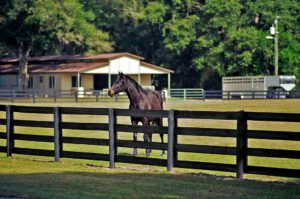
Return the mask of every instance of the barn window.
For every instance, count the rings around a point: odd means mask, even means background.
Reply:
[[[55,77],[53,76],[49,76],[49,88],[55,88]]]
[[[42,83],[43,83],[43,76],[40,76],[39,78],[39,82]]]
[[[78,85],[77,86],[77,81],[78,77],[76,76],[72,76],[72,87],[77,87]],[[80,79],[79,82],[79,87],[81,87],[81,77],[78,79]]]
[[[33,78],[31,75],[28,80],[28,88],[31,89],[33,88]]]

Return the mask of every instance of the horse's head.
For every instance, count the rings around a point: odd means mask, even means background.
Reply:
[[[111,97],[112,97],[117,94],[121,92],[124,92],[125,91],[127,87],[126,82],[126,76],[121,72],[120,71],[117,79],[113,85],[108,91],[108,95]]]

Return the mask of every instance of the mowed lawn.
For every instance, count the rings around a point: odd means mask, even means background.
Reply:
[[[166,168],[117,163],[114,170],[107,169],[108,163],[98,161],[63,159],[58,163],[54,163],[52,158],[15,155],[11,158],[6,158],[4,153],[0,154],[0,195],[13,195],[31,198],[217,198],[300,198],[300,179],[282,178],[269,176],[251,175],[246,175],[246,179],[254,179],[259,180],[237,180],[233,178],[236,174],[223,172],[183,169],[175,169],[174,173],[170,174],[166,172]],[[165,109],[219,111],[237,111],[241,110],[260,112],[300,113],[300,100],[209,100],[205,101],[169,101],[164,104]],[[235,146],[236,142],[235,138],[179,136],[179,143],[218,146]],[[104,102],[93,103],[89,102],[73,103],[20,103],[17,105],[42,106],[100,107],[128,108],[128,101],[114,102],[108,100]],[[281,168],[287,168],[300,169],[300,160],[273,158],[249,157],[249,165],[266,166]],[[248,122],[249,129],[255,129],[300,132],[300,124],[289,122]],[[179,153],[179,159],[206,162],[213,162],[235,164],[235,156],[206,154],[184,153]],[[208,120],[194,120],[180,119],[179,126],[186,126],[210,128],[221,128],[236,129],[236,121]],[[300,143],[295,141],[280,141],[258,140],[253,139],[248,141],[251,148],[268,148],[275,149],[300,150]],[[64,150],[103,153],[108,153],[108,147],[102,146],[96,146],[64,144]],[[108,138],[108,132],[63,130],[63,135],[75,137]],[[107,117],[101,116],[79,116],[69,115],[63,117],[63,121],[94,122],[107,122]],[[24,134],[53,135],[53,129],[16,127],[14,132]],[[16,141],[16,147],[47,149],[53,150],[53,144],[49,143],[22,141]],[[14,118],[19,119],[52,121],[53,115],[29,114],[16,113]],[[126,148],[119,148],[118,153],[124,155],[132,155],[132,149]],[[119,139],[132,140],[132,133],[119,133]],[[161,151],[154,150],[151,155],[152,158],[167,158],[161,155]],[[120,117],[117,122],[129,124],[131,120],[127,117]],[[139,156],[144,157],[146,152],[140,148]],[[160,142],[159,135],[154,135],[154,142]],[[5,146],[5,140],[0,140],[0,146]],[[1,126],[0,131],[5,133],[5,126]],[[6,117],[2,111],[1,118]],[[168,121],[164,120],[164,126]],[[143,136],[139,135],[139,141]],[[271,181],[282,181],[277,183]]]

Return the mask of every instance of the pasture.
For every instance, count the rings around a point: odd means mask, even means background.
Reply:
[[[108,163],[99,161],[64,159],[59,163],[52,163],[53,158],[36,157],[20,155],[13,155],[13,159],[7,158],[1,153],[1,178],[0,195],[9,195],[13,194],[37,198],[62,198],[62,188],[64,184],[68,184],[65,198],[92,198],[97,196],[107,198],[122,198],[123,194],[131,198],[201,198],[220,197],[225,198],[240,197],[252,197],[248,194],[256,192],[253,198],[286,198],[286,196],[297,198],[300,193],[300,188],[298,184],[280,183],[268,183],[253,181],[239,181],[232,179],[233,173],[200,170],[176,169],[173,176],[165,172],[166,168],[117,163],[117,169],[112,170],[106,169]],[[300,113],[300,100],[234,100],[230,101],[214,100],[210,101],[169,101],[165,103],[165,109],[219,111],[236,111],[243,110],[247,111],[266,112]],[[250,157],[248,163],[258,166],[271,166],[277,168],[283,168],[300,169],[300,160],[291,159]],[[236,121],[185,119],[178,120],[178,126],[183,126],[210,128],[223,128],[236,129]],[[202,137],[180,136],[178,142],[182,143],[221,146],[235,146],[236,142],[234,138],[220,138]],[[270,130],[300,132],[300,124],[291,122],[248,122],[249,129]],[[248,142],[250,147],[274,149],[300,150],[299,142],[291,141],[270,141],[253,139]],[[179,160],[200,160],[206,162],[235,163],[235,156],[208,154],[179,153]],[[79,103],[38,103],[33,105],[40,106],[102,107],[128,108],[128,100],[116,103],[108,100],[104,102],[94,103],[85,102]],[[107,153],[108,147],[103,146],[99,147],[84,145],[65,144],[63,149],[84,152],[102,152]],[[108,138],[107,133],[101,133],[93,131],[67,130],[62,133],[67,136],[99,138]],[[64,116],[63,121],[103,122],[109,119],[103,116],[88,117],[83,115]],[[24,127],[17,127],[15,131],[22,134],[53,135],[53,130]],[[24,141],[16,141],[15,146],[20,147],[44,149],[53,149],[53,144]],[[16,119],[52,121],[51,115],[27,114],[20,113],[15,115]],[[299,182],[299,179],[284,178],[255,175],[246,175],[246,178],[272,181],[276,180],[285,181]],[[132,155],[132,149],[119,147],[118,154]],[[160,155],[161,151],[152,150],[151,158],[167,158]],[[121,133],[119,139],[132,139],[132,133]],[[131,120],[127,117],[120,117],[117,122],[129,124]],[[145,157],[145,150],[139,149],[139,156]],[[45,189],[39,187],[33,188],[36,182],[40,183]],[[221,175],[229,177],[214,177],[205,174]],[[159,136],[155,135],[153,140],[159,142]],[[0,147],[5,145],[4,140],[0,140]],[[5,126],[1,126],[1,132],[5,131]],[[81,189],[74,191],[75,187],[83,187]],[[234,187],[238,187],[243,191],[239,192]],[[91,191],[87,185],[94,187]],[[101,191],[104,195],[96,195]],[[139,135],[139,141],[143,136]],[[269,188],[271,192],[265,191]],[[163,121],[166,126],[167,121]],[[45,178],[50,180],[41,180]]]

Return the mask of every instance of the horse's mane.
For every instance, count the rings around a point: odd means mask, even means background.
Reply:
[[[133,84],[138,91],[139,92],[143,92],[144,90],[134,79],[129,76],[125,75],[124,75],[126,78],[128,80]]]

